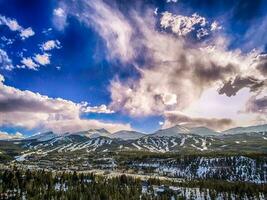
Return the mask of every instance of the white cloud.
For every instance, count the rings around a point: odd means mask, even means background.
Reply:
[[[0,25],[4,25],[8,26],[8,28],[12,31],[20,31],[22,28],[15,19],[11,19],[4,16],[0,15]]]
[[[58,9],[54,9],[53,14],[59,17],[61,17],[65,16],[65,11],[61,8],[56,8]]]
[[[16,139],[20,139],[24,138],[23,134],[19,132],[13,133],[15,134],[10,134],[6,132],[0,131],[0,140]]]
[[[11,60],[8,56],[6,52],[2,49],[0,49],[0,68],[7,70],[9,70],[9,71],[13,69],[14,67]]]
[[[178,0],[166,0],[167,3],[174,3],[178,2]]]
[[[4,16],[0,15],[0,25],[4,25],[8,27],[11,31],[16,31],[20,33],[20,36],[23,40],[34,35],[35,34],[31,27],[29,27],[25,29],[20,25],[18,23],[15,19],[11,19]]]
[[[111,81],[110,88],[112,102],[108,108],[117,111],[123,111],[133,116],[162,115],[167,119],[166,112],[170,112],[174,111],[183,112],[194,103],[198,102],[202,94],[207,90],[215,87],[219,89],[224,83],[237,76],[246,77],[251,77],[256,76],[260,83],[265,78],[253,64],[258,53],[257,51],[246,54],[239,49],[233,50],[228,50],[228,40],[225,35],[213,34],[213,32],[222,28],[217,21],[210,22],[205,18],[197,14],[190,16],[176,15],[169,12],[164,12],[160,20],[162,30],[157,30],[156,26],[157,22],[154,14],[154,10],[148,9],[141,16],[138,10],[129,10],[129,15],[125,16],[115,5],[107,4],[102,1],[85,1],[81,0],[79,6],[68,2],[64,5],[69,8],[67,13],[76,17],[89,26],[94,28],[106,43],[108,50],[107,58],[118,59],[122,62],[131,62],[141,76],[122,80],[116,78]],[[202,122],[210,125],[212,121],[216,121],[217,125],[230,122],[229,120],[213,118],[197,116],[181,118],[193,122],[198,123]],[[212,35],[208,40],[202,40],[196,45],[184,37],[191,34],[195,34],[196,38],[201,39],[205,36]],[[169,29],[175,34],[170,34],[164,29]],[[142,58],[142,64],[135,59]],[[222,108],[227,105],[221,104]]]
[[[59,30],[63,30],[67,23],[66,20],[67,22],[67,15],[65,9],[66,8],[62,8],[60,7],[53,10],[53,21],[55,28]],[[63,5],[62,5],[63,7],[65,6]]]
[[[167,11],[162,13],[162,18],[161,16],[160,23],[161,27],[165,29],[169,28],[171,29],[173,33],[177,34],[179,36],[185,36],[192,32],[196,31],[196,35],[199,40],[205,36],[210,35],[211,31],[216,31],[214,30],[222,29],[221,28],[216,21],[212,22],[211,26],[206,19],[207,18],[202,17],[196,13],[195,13],[191,16],[175,15]]]
[[[159,125],[161,126],[165,124],[164,123],[163,121],[159,121]]]
[[[87,104],[86,102],[82,104],[82,112],[87,113],[103,113],[107,114],[114,113],[114,111],[110,109],[105,105],[103,104],[99,106],[88,106],[88,102]]]
[[[20,35],[22,39],[25,39],[34,35],[36,33],[32,30],[33,29],[29,27],[29,28],[21,30],[21,31]]]
[[[82,119],[80,115],[89,109],[86,108],[87,103],[75,103],[71,101],[60,98],[53,98],[29,91],[24,91],[8,86],[3,83],[4,79],[3,76],[0,76],[0,122],[0,126],[8,126],[23,127],[29,129],[37,129],[41,131],[47,131],[51,130],[58,133],[78,131],[94,128],[105,128],[112,132],[117,131],[122,129],[131,130],[131,126],[129,124],[115,123],[89,119]],[[90,112],[95,112],[99,113],[103,108],[107,110],[105,106],[100,106],[100,110],[93,107],[92,106]]]
[[[210,29],[212,31],[214,31],[222,29],[222,25],[221,27],[217,21],[213,21],[215,22],[212,22]]]
[[[21,61],[22,64],[26,66],[26,67],[30,69],[37,70],[37,68],[40,66],[38,65],[30,58],[23,58]]]
[[[194,102],[198,101],[203,91],[218,84],[219,83],[238,73],[243,74],[251,73],[255,74],[255,70],[252,72],[251,64],[256,56],[252,54],[244,55],[239,51],[227,51],[225,47],[221,45],[227,42],[219,38],[213,44],[217,46],[212,46],[189,48],[184,45],[184,40],[156,30],[153,18],[147,17],[147,19],[136,16],[137,24],[139,30],[144,38],[138,38],[139,41],[142,41],[144,46],[148,50],[146,56],[149,62],[145,63],[145,66],[141,66],[138,70],[140,74],[140,79],[131,79],[122,82],[116,79],[112,80],[110,88],[112,101],[111,108],[115,110],[119,110],[123,109],[128,113],[135,116],[154,115],[161,115],[167,110],[184,110]]]
[[[50,64],[50,54],[45,53],[43,54],[36,54],[34,58],[35,61],[41,65],[46,65]]]
[[[60,47],[60,42],[57,40],[50,40],[46,42],[42,44],[42,45],[41,49],[45,51],[47,51],[51,50],[55,48],[59,49]]]
[[[175,110],[182,111],[186,109],[194,102],[198,102],[203,92],[210,88],[215,87],[219,88],[219,85],[233,77],[239,76],[256,76],[263,81],[264,77],[252,66],[257,56],[258,52],[252,52],[248,54],[242,53],[239,49],[235,50],[228,50],[227,45],[227,39],[223,37],[217,36],[199,46],[188,46],[182,38],[178,38],[164,32],[160,32],[155,29],[156,20],[153,16],[153,9],[149,15],[140,17],[137,12],[132,12],[131,19],[134,25],[130,31],[133,34],[127,34],[127,30],[123,33],[129,38],[125,38],[126,43],[121,46],[128,45],[132,53],[137,56],[141,45],[147,51],[143,57],[148,60],[143,66],[136,66],[140,74],[140,79],[130,79],[122,81],[115,79],[111,82],[110,88],[112,101],[111,105],[111,109],[116,110],[122,110],[134,116],[159,115],[165,116],[166,111],[171,111]],[[209,24],[206,19],[196,14],[191,17],[183,16],[183,20],[177,18],[171,14],[170,17],[174,17],[178,21],[185,24],[177,29],[173,26],[175,32],[181,35],[185,35],[194,29],[199,33],[201,38],[205,33],[200,32],[206,30],[209,32],[220,29],[218,24]],[[203,118],[199,116],[190,122],[205,122],[211,126],[211,122],[215,120],[218,128],[222,124],[227,123],[231,125],[230,120],[220,120],[220,118]],[[128,20],[124,19],[117,9],[113,9],[113,19],[119,19],[120,23],[128,23]],[[124,48],[114,45],[111,53],[118,52]],[[134,37],[134,29],[138,30],[138,36]],[[112,38],[108,35],[103,37],[108,41]],[[120,60],[124,61],[123,57],[117,55]],[[195,27],[195,24],[203,28],[203,29]],[[238,107],[232,112],[238,112]],[[165,22],[169,25],[173,22]],[[222,108],[226,105],[222,104]]]

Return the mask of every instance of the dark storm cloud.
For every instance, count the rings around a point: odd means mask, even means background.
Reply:
[[[222,130],[232,125],[233,125],[233,121],[231,119],[225,118],[219,119],[215,118],[211,118],[193,117],[187,116],[180,113],[174,112],[168,112],[166,113],[165,114],[166,121],[165,123],[170,126],[179,124],[193,127],[202,126],[208,127],[217,130]]]
[[[249,100],[246,104],[245,112],[258,113],[260,113],[267,114],[267,96],[262,97],[260,98],[256,98],[258,97],[254,96],[249,99]]]
[[[245,77],[236,76],[234,80],[230,80],[224,84],[222,88],[219,89],[219,94],[224,94],[228,96],[228,97],[233,96],[235,96],[237,92],[243,88],[249,88],[251,92],[253,92],[257,91],[263,87],[264,86],[264,82],[263,80],[259,80],[251,76]]]
[[[256,67],[263,75],[267,76],[267,54],[261,54],[263,55],[259,55],[258,58],[258,63]]]
[[[13,99],[9,97],[9,98],[4,99],[0,99],[0,112],[35,112],[52,113],[60,110],[44,104],[44,102],[31,99],[21,98],[15,98]]]
[[[226,75],[236,72],[236,68],[234,65],[230,64],[229,64],[225,66],[221,66],[218,64],[214,62],[210,62],[210,65],[198,66],[196,66],[194,70],[195,78],[200,80],[201,83],[212,82],[219,80],[223,80]]]

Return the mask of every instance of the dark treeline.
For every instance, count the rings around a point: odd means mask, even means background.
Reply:
[[[30,200],[51,199],[59,200],[69,199],[73,200],[77,199],[104,200],[133,200],[140,199],[141,191],[141,181],[130,177],[122,176],[109,179],[102,176],[96,176],[92,174],[79,174],[75,172],[71,173],[53,173],[50,171],[34,171],[28,170],[24,172],[20,170],[12,169],[14,170],[7,170],[0,172],[0,199],[32,199]],[[168,196],[163,195],[156,199],[169,199]],[[147,199],[145,194],[142,199]]]
[[[149,199],[156,200],[185,199],[182,193],[179,195],[171,190],[167,189],[159,194],[153,190],[153,186],[158,186],[162,185],[169,186],[173,186],[185,188],[198,188],[203,191],[209,188],[214,198],[220,193],[246,195],[253,198],[258,197],[260,193],[267,195],[266,194],[267,189],[266,185],[260,185],[245,183],[231,183],[224,181],[217,181],[213,180],[205,181],[193,181],[180,183],[168,181],[164,181],[157,179],[150,179],[145,182],[145,186],[147,187],[147,192],[142,192],[142,187],[144,187],[144,182],[139,179],[134,178],[123,175],[118,177],[108,178],[105,176],[99,176],[92,174],[86,174],[74,172],[54,172],[42,170],[29,170],[23,171],[16,168],[12,169],[0,171],[0,199],[27,199],[34,200],[45,199],[62,200],[69,199],[73,200],[77,199],[81,200],[85,199],[96,200],[139,200],[137,199],[145,200]]]

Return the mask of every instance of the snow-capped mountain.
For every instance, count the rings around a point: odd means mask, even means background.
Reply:
[[[164,129],[159,130],[157,131],[153,134],[150,136],[156,137],[154,136],[160,137],[164,136],[173,137],[180,137],[181,135],[188,134],[190,133],[190,129],[187,128],[179,125],[177,125],[175,126],[170,128]]]
[[[204,136],[209,136],[218,135],[219,133],[213,130],[206,127],[195,127],[190,129],[190,134],[192,134]]]
[[[52,132],[46,132],[42,133],[38,133],[29,137],[25,138],[25,140],[36,140],[42,142],[50,140],[57,137],[61,137],[59,135]]]
[[[145,134],[138,132],[134,131],[130,131],[122,130],[123,131],[119,131],[114,133],[109,136],[112,138],[118,138],[124,140],[131,140],[138,139],[144,136],[145,136]]]
[[[165,129],[161,129],[161,130],[155,132],[152,136],[156,136],[160,137],[164,136],[173,137],[181,137],[181,135],[190,134],[198,135],[203,136],[207,136],[216,135],[219,133],[215,131],[206,127],[195,127],[191,128],[178,125],[175,126],[170,128]]]
[[[90,129],[86,131],[77,132],[73,133],[69,133],[68,135],[77,135],[84,136],[88,138],[106,137],[110,137],[111,135],[112,134],[105,129],[103,128],[101,129]]]
[[[265,125],[250,126],[246,127],[239,127],[233,128],[223,131],[223,134],[235,134],[248,133],[252,133],[267,132],[267,124],[263,124]]]

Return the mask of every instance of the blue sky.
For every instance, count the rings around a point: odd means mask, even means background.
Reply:
[[[179,124],[190,126],[207,126],[217,130],[221,130],[232,127],[266,123],[267,104],[266,89],[267,60],[266,51],[267,36],[265,36],[267,11],[266,3],[260,0],[252,1],[179,0],[175,1],[98,1],[80,0],[72,1],[12,0],[8,1],[0,0],[0,72],[1,76],[0,103],[0,132],[13,135],[17,132],[28,135],[38,132],[52,130],[59,133],[105,127],[112,132],[122,129],[131,129],[145,132],[149,132]]]

